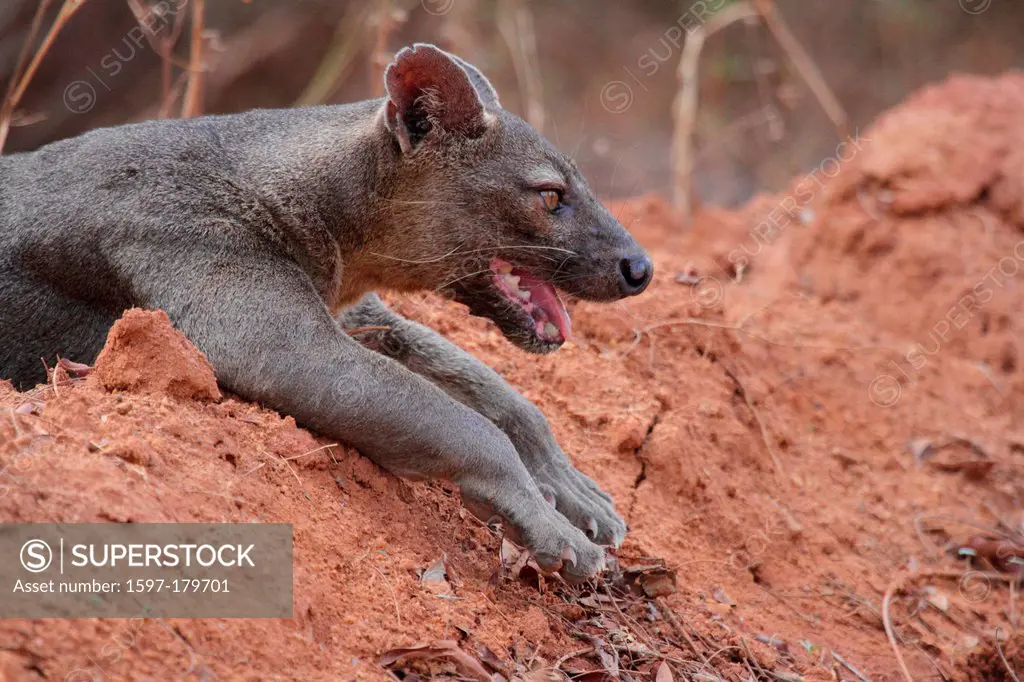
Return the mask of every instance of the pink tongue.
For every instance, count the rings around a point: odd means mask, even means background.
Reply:
[[[512,273],[520,277],[519,288],[531,291],[531,302],[545,311],[549,320],[556,326],[564,340],[569,340],[571,332],[571,322],[565,307],[559,299],[552,285],[534,278],[515,267]]]

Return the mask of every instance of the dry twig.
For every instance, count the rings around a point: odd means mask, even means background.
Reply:
[[[901,673],[906,682],[914,682],[899,647],[890,613],[890,605],[896,594],[906,589],[906,584],[909,580],[926,577],[933,578],[962,579],[964,575],[964,571],[945,570],[927,570],[914,573],[906,573],[899,576],[891,582],[885,592],[882,603],[882,619],[884,628],[891,647],[897,660]],[[994,580],[1013,583],[1019,580],[1019,576],[994,572],[976,572],[974,576],[990,580]]]
[[[837,653],[833,651],[831,654],[832,658],[844,667],[862,682],[871,682],[870,678],[869,678],[861,672]]]
[[[743,400],[758,425],[763,442],[772,460],[777,475],[785,475],[785,470],[780,459],[770,441],[770,436],[765,423],[743,384],[735,373],[729,369],[723,366],[723,371],[734,383],[740,396]]]
[[[0,152],[5,145],[17,106],[35,75],[41,62],[52,46],[57,36],[74,14],[85,4],[85,0],[65,0],[53,23],[28,64],[21,70],[30,51],[44,14],[52,0],[40,0],[40,4],[34,16],[31,28],[19,56],[18,64],[11,77],[7,92],[0,110]]]
[[[159,118],[167,118],[180,89],[180,85],[175,85],[173,70],[175,63],[173,52],[184,26],[184,12],[175,13],[169,36],[164,37],[158,36],[158,31],[153,29],[150,22],[153,18],[164,20],[164,16],[154,17],[155,8],[146,8],[140,0],[126,0],[138,24],[143,30],[152,49],[161,57],[161,106],[159,112]],[[188,67],[180,65],[187,73]]]
[[[282,461],[286,462],[307,456],[327,449],[333,458],[333,454],[330,453],[330,448],[338,447],[338,443],[333,443],[331,444],[326,444],[309,451],[300,454],[282,458]]]
[[[1002,631],[997,628],[996,633],[995,642],[1000,659],[1006,668],[1010,676],[1014,682],[1022,682],[1005,656],[1000,643],[999,638]]]
[[[325,103],[332,97],[351,68],[362,46],[359,39],[360,33],[351,30],[352,25],[362,25],[368,18],[368,13],[372,3],[352,3],[338,23],[333,40],[312,78],[294,104],[296,106],[310,106]]]
[[[18,58],[9,80],[2,105],[0,109],[0,149],[1,151],[9,128],[13,124],[14,112],[17,103],[13,99],[13,94],[18,83],[31,49],[39,30],[45,12],[52,0],[41,0],[34,15],[26,38],[19,53]]]
[[[698,648],[688,632],[681,624],[668,604],[662,598],[656,602],[662,612],[666,617],[673,628],[686,642],[690,648],[701,660],[706,667],[708,660],[702,651]]]
[[[372,569],[381,576],[391,593],[396,614],[396,623],[398,627],[401,627],[402,621],[399,601],[397,595],[397,593],[392,583],[383,572],[378,569],[377,567],[373,566]]]
[[[737,21],[759,18],[785,53],[833,123],[840,138],[848,136],[848,116],[811,57],[795,38],[777,10],[773,0],[741,0],[725,7],[689,36],[683,47],[677,71],[678,90],[673,107],[674,129],[672,148],[673,168],[673,202],[687,219],[692,215],[692,179],[694,167],[693,136],[697,116],[699,96],[699,63],[701,51],[708,37]]]
[[[379,97],[384,94],[384,83],[383,74],[392,57],[391,53],[388,48],[390,36],[401,21],[401,17],[392,6],[392,0],[377,0],[377,8],[375,19],[377,28],[375,45],[370,56],[369,65],[369,79],[372,96]]]
[[[511,54],[514,68],[524,101],[526,120],[539,131],[543,132],[546,117],[543,102],[543,95],[533,18],[531,11],[523,0],[504,0],[499,7],[498,28]]]
[[[190,51],[189,67],[187,84],[182,107],[182,118],[189,118],[201,115],[203,108],[203,99],[205,75],[204,54],[205,43],[204,38],[205,0],[192,0]]]
[[[846,138],[849,133],[848,116],[812,58],[795,38],[778,11],[773,0],[754,0],[757,10],[766,26],[792,63],[833,123],[840,139]]]
[[[673,202],[688,220],[692,213],[692,178],[694,162],[693,147],[693,132],[695,127],[699,100],[699,60],[704,43],[708,37],[737,21],[756,18],[759,12],[746,0],[742,0],[726,7],[713,16],[706,24],[697,28],[687,39],[683,47],[677,72],[678,90],[673,107],[675,122],[672,149],[674,171]]]

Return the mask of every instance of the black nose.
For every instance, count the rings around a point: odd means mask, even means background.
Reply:
[[[653,264],[649,256],[645,252],[624,257],[619,263],[620,283],[620,288],[625,295],[635,295],[641,293],[651,281],[653,274]]]

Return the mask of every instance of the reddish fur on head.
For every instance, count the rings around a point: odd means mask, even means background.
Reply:
[[[409,128],[425,134],[431,125],[438,124],[445,130],[458,132],[467,137],[476,137],[484,133],[485,125],[482,102],[465,71],[446,54],[434,46],[418,44],[410,48],[403,48],[396,56],[385,72],[385,82],[389,98],[389,119],[394,115],[393,129],[401,133]],[[415,140],[404,139],[402,146],[404,152],[410,149]]]
[[[491,84],[477,68],[433,46],[420,44],[401,50],[384,74],[387,94],[379,120],[386,169],[373,185],[381,201],[366,261],[354,267],[388,288],[403,290],[436,289],[467,305],[472,313],[493,320],[509,340],[532,352],[549,352],[559,347],[569,335],[570,319],[558,291],[584,299],[608,301],[639,293],[650,279],[650,260],[640,247],[591,192],[575,164],[522,119],[503,109]]]

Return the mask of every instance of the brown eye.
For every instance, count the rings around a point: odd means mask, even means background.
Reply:
[[[550,212],[555,212],[561,205],[561,194],[555,190],[541,190],[540,195],[545,207]]]

